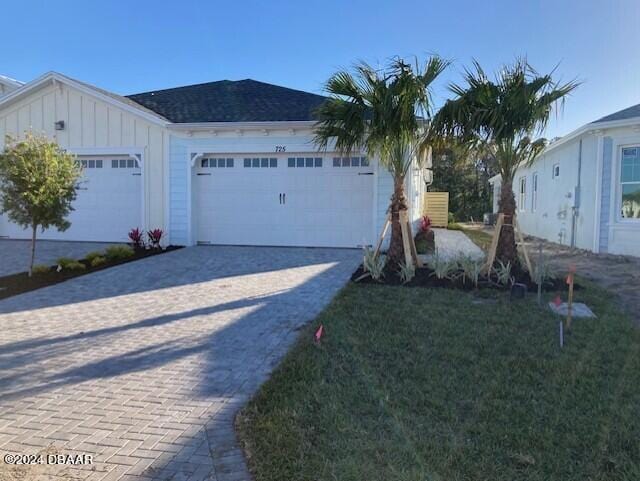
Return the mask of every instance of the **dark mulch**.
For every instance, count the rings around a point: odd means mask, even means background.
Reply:
[[[92,267],[89,262],[84,259],[80,259],[79,262],[85,265],[85,269],[79,270],[64,270],[60,272],[56,271],[57,266],[52,266],[48,272],[42,273],[34,273],[32,277],[28,277],[27,272],[18,273],[0,277],[0,299],[2,299],[59,283],[77,277],[123,264],[173,251],[182,248],[181,246],[169,246],[164,250],[157,249],[147,250],[137,250],[132,257],[123,260],[111,261],[97,267]]]
[[[445,288],[469,291],[476,289],[473,283],[464,277],[461,271],[456,272],[449,278],[438,279],[432,269],[428,267],[417,268],[415,276],[410,282],[403,284],[397,272],[387,269],[382,279],[376,280],[365,274],[364,268],[361,264],[351,277],[351,281],[360,284],[399,285],[410,287]],[[537,285],[531,278],[527,272],[519,268],[512,269],[512,275],[516,283],[524,284],[529,292],[537,291]],[[566,291],[568,287],[563,277],[545,280],[542,290],[548,292]],[[494,275],[489,277],[481,275],[478,285],[479,287],[503,290],[510,290],[511,286],[506,287],[498,284],[497,280]],[[576,283],[574,289],[582,289],[580,285]]]

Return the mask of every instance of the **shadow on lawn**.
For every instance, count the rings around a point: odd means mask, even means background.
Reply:
[[[241,450],[237,447],[233,423],[235,414],[263,382],[297,336],[297,329],[317,316],[348,278],[359,260],[356,252],[324,249],[289,249],[270,249],[221,247],[217,248],[195,248],[187,258],[184,266],[171,276],[166,266],[153,264],[147,267],[157,270],[151,282],[118,282],[120,288],[94,293],[84,282],[89,276],[75,282],[65,303],[59,296],[61,289],[40,295],[34,291],[23,309],[36,310],[73,302],[85,302],[111,295],[123,295],[183,285],[228,277],[230,282],[241,283],[237,276],[294,269],[282,277],[295,276],[295,268],[318,266],[313,275],[289,282],[290,288],[274,285],[263,287],[261,294],[225,302],[216,302],[216,289],[203,293],[211,299],[206,306],[121,324],[49,338],[41,337],[4,344],[0,349],[0,371],[9,374],[0,378],[0,411],[18,416],[25,405],[70,396],[68,403],[87,398],[85,415],[91,417],[92,409],[103,405],[103,400],[124,392],[131,393],[131,399],[148,403],[141,413],[129,412],[108,421],[124,434],[129,429],[128,418],[148,419],[149,425],[157,430],[179,423],[185,430],[168,429],[162,441],[175,446],[154,460],[138,464],[129,474],[143,474],[154,479],[170,479],[174,476],[194,475],[193,479],[205,479],[214,469],[218,480],[243,478],[248,475]],[[92,287],[131,273],[129,265],[122,270],[112,269],[90,279]],[[18,302],[15,298],[0,302],[0,311],[5,311]],[[159,257],[163,260],[191,250],[185,249]],[[197,407],[204,410],[194,418],[188,413]],[[278,279],[265,276],[265,283]],[[164,272],[168,277],[157,279]]]

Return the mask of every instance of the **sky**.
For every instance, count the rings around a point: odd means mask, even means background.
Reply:
[[[126,94],[225,79],[236,80],[248,78],[321,94],[324,82],[336,71],[362,60],[381,67],[393,56],[426,58],[435,53],[453,62],[434,84],[433,100],[436,108],[450,96],[447,85],[460,80],[463,70],[476,58],[488,73],[524,55],[540,73],[554,72],[554,78],[561,81],[578,80],[583,82],[548,125],[547,138],[564,135],[586,123],[640,102],[640,0],[463,0],[453,1],[417,0],[225,1],[157,0],[3,1],[0,7],[0,73],[26,82],[52,70],[120,94]]]

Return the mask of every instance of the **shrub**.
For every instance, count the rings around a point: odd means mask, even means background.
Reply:
[[[511,271],[512,267],[510,262],[503,263],[502,261],[498,260],[497,262],[497,266],[494,266],[494,271],[496,274],[498,284],[506,287],[511,283],[513,283],[513,279],[511,275]]]
[[[100,251],[92,251],[85,255],[84,259],[88,262],[91,263],[93,259],[94,259],[98,257],[102,257],[105,255]]]
[[[456,222],[456,220],[454,214],[451,212],[449,212],[448,215],[448,224],[451,224]]]
[[[95,256],[97,257],[93,257],[90,261],[90,265],[93,267],[98,267],[106,264],[108,262],[107,261],[106,257],[102,256]]]
[[[371,276],[374,280],[378,280],[384,276],[384,269],[386,262],[385,256],[380,255],[376,255],[375,251],[371,248],[365,247],[364,251],[364,255],[363,266],[365,273],[361,278],[368,276]]]
[[[410,282],[415,276],[415,266],[412,264],[401,263],[399,266],[399,272],[400,278],[403,284]]]
[[[132,243],[132,247],[135,249],[141,249],[145,248],[143,235],[142,231],[138,228],[134,228],[129,231],[128,236]]]
[[[153,248],[159,248],[160,246],[160,242],[163,236],[163,230],[161,229],[154,229],[149,231],[146,233]]]
[[[447,229],[452,230],[459,230],[459,231],[463,230],[462,226],[459,224],[455,222],[450,222],[447,227]]]
[[[434,271],[432,275],[435,275],[437,279],[453,279],[458,266],[457,262],[453,261],[446,261],[440,257],[436,249],[431,268],[432,266],[433,272]]]
[[[472,257],[465,256],[458,260],[458,265],[462,268],[463,272],[463,284],[467,280],[473,283],[474,287],[478,287],[479,278],[482,270],[483,264],[482,262],[471,258]]]
[[[33,266],[32,272],[35,274],[43,274],[47,273],[51,271],[51,267],[47,265],[42,264],[38,264]]]
[[[114,261],[118,261],[128,259],[134,255],[134,250],[130,246],[124,245],[114,245],[106,248],[104,256],[107,260]]]
[[[87,267],[77,260],[70,258],[64,257],[60,257],[56,262],[60,270],[67,270],[74,271],[79,270],[83,270]]]

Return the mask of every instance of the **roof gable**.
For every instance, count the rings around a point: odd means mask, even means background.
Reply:
[[[248,79],[239,81],[226,80],[131,95],[126,97],[176,123],[225,122],[310,121],[314,121],[314,112],[327,98],[323,96]]]
[[[640,104],[632,106],[603,117],[593,122],[594,123],[606,122],[620,120],[626,120],[638,117],[640,117]]]
[[[40,89],[52,84],[61,83],[80,91],[84,92],[124,110],[134,113],[148,120],[158,124],[166,124],[167,120],[157,113],[127,98],[99,88],[94,86],[65,76],[56,72],[50,72],[28,83],[23,85],[0,99],[0,110],[27,96]]]

